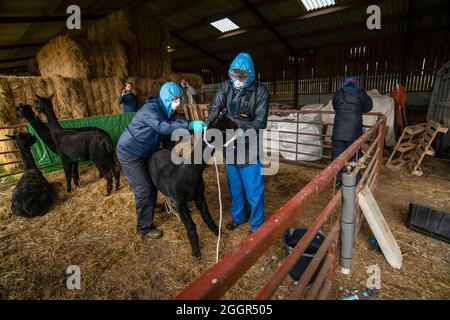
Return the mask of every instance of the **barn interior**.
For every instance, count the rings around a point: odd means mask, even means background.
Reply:
[[[249,299],[267,297],[274,299],[342,299],[367,290],[368,268],[376,265],[381,271],[381,287],[371,299],[448,299],[450,295],[450,251],[447,240],[416,232],[409,227],[411,204],[419,204],[443,213],[450,212],[450,133],[446,133],[450,125],[450,42],[450,2],[445,0],[420,1],[416,0],[231,0],[189,0],[75,1],[81,13],[81,29],[68,29],[68,7],[75,3],[64,0],[28,1],[5,0],[0,6],[0,299],[147,299],[202,298]],[[364,121],[368,134],[360,146],[368,155],[362,171],[401,252],[403,264],[399,270],[388,262],[372,227],[359,208],[350,276],[341,272],[339,238],[333,239],[323,261],[316,266],[318,283],[311,282],[304,294],[292,295],[309,280],[296,280],[284,273],[276,288],[268,288],[266,283],[286,265],[287,253],[281,234],[272,240],[269,235],[283,229],[273,224],[255,236],[255,247],[248,244],[253,240],[245,228],[223,232],[219,253],[223,263],[216,263],[216,238],[202,222],[198,210],[192,207],[202,250],[202,259],[192,257],[184,226],[176,216],[167,213],[164,196],[159,194],[155,220],[164,231],[164,238],[157,240],[141,239],[135,232],[134,196],[124,178],[120,190],[108,197],[104,197],[104,184],[93,165],[80,167],[81,184],[70,193],[65,193],[63,172],[56,159],[33,147],[34,156],[49,182],[57,188],[57,200],[52,210],[45,216],[29,219],[12,216],[10,207],[13,191],[23,171],[21,158],[14,142],[5,136],[29,129],[25,120],[17,117],[15,107],[21,103],[33,105],[36,94],[43,96],[55,95],[53,102],[58,119],[85,123],[90,118],[107,130],[106,117],[123,113],[117,100],[126,81],[132,82],[141,105],[148,96],[157,95],[164,82],[185,79],[197,90],[196,104],[184,107],[183,117],[203,120],[221,82],[228,79],[228,67],[238,52],[249,52],[253,57],[257,80],[266,86],[271,98],[268,130],[289,130],[276,148],[281,154],[280,168],[276,175],[266,177],[266,221],[287,215],[290,227],[312,229],[336,194],[331,167],[332,98],[347,76],[354,75],[377,104],[376,117],[366,116]],[[205,170],[206,198],[216,223],[221,219],[219,207],[223,206],[223,224],[229,220],[230,199],[224,165],[219,166],[219,182],[223,204],[219,204],[216,173],[213,164]],[[67,269],[70,265],[80,266],[83,276],[81,290],[66,289]],[[337,204],[319,230],[326,235],[331,234],[343,208]],[[291,215],[287,207],[313,186],[320,188],[319,194],[295,203],[299,214]],[[379,10],[381,17],[381,28],[370,29],[367,21]],[[301,140],[302,130],[313,134],[321,147],[318,155],[311,139]],[[221,275],[218,284],[206,285],[208,271]],[[422,149],[420,139],[430,130],[433,138]],[[239,255],[244,247],[255,253],[250,259]],[[408,130],[416,132],[415,140],[405,141]],[[221,266],[234,264],[236,272]],[[121,132],[111,135],[116,143]],[[403,88],[406,95],[395,96]],[[321,186],[320,176],[328,181]]]

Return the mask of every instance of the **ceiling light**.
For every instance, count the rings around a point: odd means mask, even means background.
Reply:
[[[310,11],[318,9],[323,8],[330,6],[335,5],[335,0],[301,0],[302,4],[303,4],[307,11]]]
[[[210,23],[210,24],[223,33],[234,30],[239,29],[239,26],[237,25],[229,19],[227,18],[223,18],[225,19],[218,20]]]

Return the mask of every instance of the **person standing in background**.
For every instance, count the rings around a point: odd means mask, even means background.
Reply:
[[[129,112],[137,112],[139,108],[138,98],[137,97],[132,91],[132,83],[130,82],[125,82],[125,87],[121,94],[121,95],[118,99],[119,106],[120,105],[122,105],[124,113]]]
[[[183,95],[185,99],[183,100],[187,101],[188,104],[195,104],[195,101],[194,96],[198,94],[197,93],[196,89],[189,85],[188,81],[184,78],[182,80],[181,78],[180,84],[183,90]]]
[[[334,160],[341,154],[356,140],[363,134],[363,114],[371,111],[373,107],[373,101],[361,87],[357,80],[353,77],[347,77],[344,82],[343,86],[334,96],[332,101],[333,107],[336,113],[334,122],[332,138],[332,159]],[[342,184],[342,177],[340,171],[336,177],[336,189],[340,188]],[[352,161],[356,161],[356,155],[350,160]]]

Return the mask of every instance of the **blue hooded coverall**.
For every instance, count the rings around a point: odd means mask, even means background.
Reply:
[[[149,171],[150,157],[160,148],[161,142],[164,148],[171,149],[174,145],[171,139],[171,133],[177,129],[188,129],[188,121],[179,119],[175,119],[174,111],[171,107],[171,103],[174,96],[182,95],[182,88],[173,82],[167,82],[161,88],[159,97],[152,97],[148,98],[144,105],[140,108],[124,131],[119,139],[116,150],[117,156],[123,170],[126,178],[135,196],[137,220],[137,231],[142,234],[146,234],[152,227],[153,221],[153,213],[157,198],[157,190],[151,180]]]
[[[226,80],[219,85],[219,89],[209,110],[209,119],[214,119],[223,108],[228,108],[228,115],[237,125],[237,126],[245,131],[251,129],[258,131],[266,128],[270,98],[266,86],[255,81],[255,72],[251,56],[247,53],[239,53],[230,65],[230,70],[239,69],[248,73],[249,78],[242,89],[237,89],[233,87],[231,80]],[[244,224],[248,219],[245,205],[247,200],[250,206],[251,211],[250,222],[251,230],[254,231],[264,222],[264,177],[262,173],[263,166],[256,155],[249,154],[248,146],[246,143],[246,162],[243,164],[229,164],[235,162],[227,160],[226,170],[229,190],[232,198],[231,211],[231,216],[234,222],[240,224]],[[247,95],[251,95],[248,101],[250,113],[247,120],[240,117],[242,106],[245,102]],[[261,147],[259,142],[257,147]]]

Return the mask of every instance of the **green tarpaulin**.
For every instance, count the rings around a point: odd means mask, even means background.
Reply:
[[[135,113],[126,113],[122,114],[97,116],[77,119],[60,120],[60,124],[65,128],[94,127],[100,128],[109,133],[115,145],[116,144],[120,136],[133,117]],[[39,137],[32,127],[28,123],[27,129],[31,134],[38,138],[38,141],[34,144],[32,149],[33,155],[38,165],[47,165],[60,162],[60,158],[48,148],[44,142]],[[45,169],[46,172],[62,169],[61,166],[52,166]],[[88,161],[83,163],[89,163]]]

